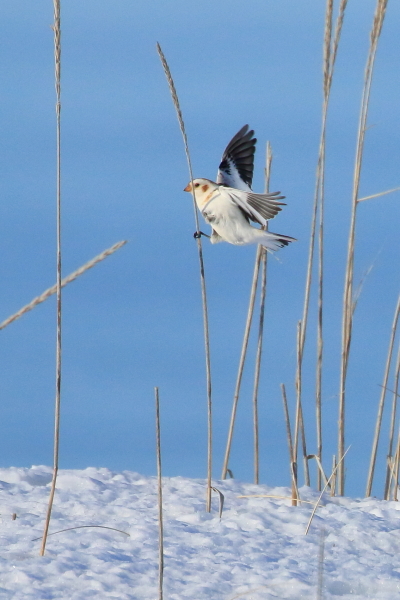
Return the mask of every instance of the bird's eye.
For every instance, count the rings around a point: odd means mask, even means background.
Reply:
[[[196,188],[199,187],[200,184],[199,183],[195,183],[195,186]]]

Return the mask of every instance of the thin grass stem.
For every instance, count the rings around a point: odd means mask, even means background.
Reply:
[[[394,387],[391,414],[389,432],[389,439],[388,456],[392,456],[395,426],[397,410],[399,382],[400,372],[400,343],[399,345],[395,368]],[[388,500],[390,496],[390,491],[388,483],[389,471],[387,468],[385,487],[384,492],[384,499]]]
[[[53,474],[42,542],[40,552],[40,556],[44,556],[50,522],[58,471],[59,451],[60,413],[61,389],[61,342],[62,324],[61,319],[62,315],[61,280],[61,189],[61,71],[61,38],[60,15],[60,0],[53,0],[54,12],[54,26],[53,24],[54,38],[55,76],[56,100],[56,147],[57,159],[56,174],[57,186],[56,195],[57,215],[56,219],[57,243],[56,258],[57,256],[57,296],[56,339],[56,384],[55,407],[54,440],[53,467]]]
[[[383,196],[400,190],[400,187],[398,187],[382,192],[378,193],[364,197],[358,199],[358,202],[360,202],[371,199]]]
[[[290,419],[285,386],[282,382],[281,387],[286,427],[289,453],[289,463],[291,476],[292,494],[292,506],[297,506],[297,502],[299,497],[297,486],[297,466],[292,437]]]
[[[212,396],[211,367],[208,312],[205,275],[201,236],[196,237],[198,251],[200,272],[204,336],[206,371],[207,405],[207,419],[208,427],[207,450],[207,479],[206,502],[206,511],[210,513],[211,509],[212,479]],[[199,219],[195,196],[195,188],[193,184],[193,173],[186,131],[176,89],[169,67],[160,45],[157,42],[157,49],[164,71],[167,80],[177,116],[179,125],[183,140],[191,184],[196,232],[199,233]]]
[[[77,279],[81,275],[91,268],[115,252],[127,243],[127,241],[121,241],[101,253],[86,263],[78,269],[66,277],[61,280],[61,287],[65,287],[69,283]],[[55,285],[47,289],[39,296],[35,298],[28,304],[23,307],[18,311],[2,322],[0,324],[0,330],[1,330],[46,300],[57,292],[57,283]]]
[[[305,535],[307,535],[313,518],[320,502],[323,495],[331,481],[335,475],[339,466],[339,463],[338,463],[327,481],[315,505],[309,520],[305,533]],[[350,445],[345,452],[341,460],[343,461],[346,455],[350,448]]]
[[[261,277],[260,310],[258,336],[257,349],[255,365],[254,385],[253,392],[253,418],[254,440],[254,483],[259,484],[259,433],[258,410],[258,393],[261,368],[261,361],[263,345],[263,334],[264,328],[265,306],[267,278],[267,253],[265,249],[262,249],[260,255],[257,252],[257,256],[261,262]],[[265,182],[265,193],[269,193],[272,159],[272,150],[269,142],[267,142],[266,153]]]
[[[352,333],[353,316],[354,312],[353,303],[353,289],[356,219],[364,145],[373,72],[378,42],[384,19],[387,4],[387,0],[377,0],[370,38],[370,44],[365,71],[357,136],[351,205],[351,213],[344,287],[343,300],[341,365],[340,372],[338,434],[338,495],[344,495],[345,489],[345,464],[343,460],[345,443],[345,417],[346,383]],[[368,492],[371,476],[371,468],[367,485]]]
[[[332,466],[332,473],[334,473],[334,476],[331,481],[331,494],[330,492],[331,497],[335,496],[336,490],[336,468],[337,464],[336,457],[337,456],[333,455]]]
[[[395,310],[392,326],[386,363],[380,398],[373,442],[372,447],[369,470],[368,474],[366,490],[366,497],[369,497],[371,494],[374,476],[377,453],[383,414],[384,406],[386,395],[386,391],[389,375],[394,345],[400,312],[400,295],[399,295]],[[389,456],[392,455],[390,451]]]
[[[327,0],[326,7],[323,52],[323,95],[322,120],[313,207],[312,214],[311,229],[303,311],[300,362],[303,361],[304,348],[307,328],[313,267],[318,208],[319,208],[318,253],[318,308],[317,341],[316,388],[316,410],[317,450],[318,456],[322,461],[322,419],[321,406],[322,384],[323,348],[323,252],[324,200],[325,156],[327,114],[334,67],[338,48],[347,0],[341,0],[334,33],[332,37],[333,9],[333,0]],[[321,490],[321,478],[318,470],[317,481],[317,487]]]
[[[247,351],[256,296],[258,278],[259,274],[259,257],[263,250],[261,245],[258,244],[251,288],[249,304],[241,352],[234,394],[231,416],[228,433],[227,443],[225,453],[221,478],[225,480],[229,466],[229,461],[232,443],[235,422],[237,409],[244,367]]]

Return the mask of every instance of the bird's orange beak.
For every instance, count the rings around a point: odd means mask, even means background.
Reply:
[[[192,188],[191,183],[188,183],[188,184],[184,189],[183,191],[187,192],[191,192],[192,190]]]

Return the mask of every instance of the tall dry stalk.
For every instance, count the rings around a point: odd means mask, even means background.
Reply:
[[[294,449],[291,430],[290,419],[285,386],[282,382],[281,387],[285,419],[287,435],[288,446],[289,452],[289,460],[291,476],[292,490],[292,506],[297,506],[299,498],[299,495],[297,487],[297,465],[295,462]]]
[[[158,386],[154,388],[155,394],[156,430],[156,448],[157,466],[158,514],[159,546],[158,593],[158,600],[163,600],[163,576],[164,568],[163,521],[162,494],[162,479],[161,456],[161,446],[160,423],[159,392]]]
[[[232,444],[233,434],[240,391],[244,367],[247,351],[255,302],[260,263],[260,257],[263,249],[261,245],[258,245],[257,250],[252,282],[250,295],[249,306],[246,320],[245,329],[242,346],[234,395],[230,422],[229,427],[227,443],[225,453],[221,478],[225,479],[228,472],[230,452]]]
[[[62,281],[61,276],[61,79],[61,39],[60,16],[60,0],[54,0],[54,27],[53,25],[54,37],[55,75],[56,101],[56,112],[57,164],[56,170],[57,188],[56,196],[57,212],[57,254],[57,323],[56,346],[56,387],[55,408],[53,474],[46,518],[43,537],[40,552],[40,556],[44,555],[51,516],[58,470],[59,450],[60,412],[61,386],[61,317],[62,313],[61,298]]]
[[[198,234],[196,238],[198,251],[200,272],[203,318],[206,371],[207,403],[208,438],[207,441],[207,478],[206,509],[207,513],[211,511],[212,476],[212,401],[211,368],[208,314],[204,263],[201,238]],[[184,123],[178,97],[172,76],[167,62],[160,45],[157,42],[157,50],[162,64],[176,112],[180,129],[183,139],[190,179],[192,186],[193,204],[196,232],[199,234],[200,229],[199,224],[198,212],[195,197],[195,189],[193,185],[193,175],[187,137]]]
[[[354,310],[353,287],[356,220],[361,172],[369,103],[373,71],[378,43],[384,19],[387,4],[387,0],[377,0],[370,37],[370,43],[364,77],[364,83],[361,102],[356,148],[351,205],[351,217],[348,241],[348,248],[343,298],[342,333],[341,366],[340,373],[339,402],[338,437],[338,495],[344,495],[345,487],[344,475],[345,471],[344,453],[345,441],[345,398],[347,374],[352,332]]]
[[[302,393],[302,355],[301,350],[302,328],[302,323],[300,320],[297,325],[297,365],[295,386],[296,388],[296,412],[295,429],[293,449],[293,462],[296,466],[295,476],[297,485],[297,477],[298,473],[297,469],[298,459],[298,451],[299,435],[301,434],[302,441],[303,459],[305,485],[309,486],[310,482],[305,433],[305,426],[304,422],[301,397]]]
[[[325,19],[323,54],[323,94],[322,121],[313,206],[308,262],[307,268],[302,323],[302,330],[300,359],[302,363],[307,329],[313,266],[314,262],[315,243],[318,209],[319,207],[318,256],[319,261],[318,270],[318,308],[317,341],[316,390],[316,418],[317,440],[317,454],[322,462],[322,416],[321,412],[323,349],[323,241],[324,215],[325,179],[325,162],[326,128],[328,108],[334,68],[344,17],[347,0],[341,0],[335,27],[334,36],[332,31],[333,15],[333,0],[327,0]],[[318,489],[321,490],[321,477],[318,469],[317,482]]]
[[[400,364],[400,343],[399,345],[396,362],[395,370],[394,385],[392,405],[389,432],[389,445],[387,457],[392,457],[393,448],[394,434],[396,418],[397,410],[397,406],[399,394]],[[384,499],[388,500],[390,496],[390,493],[388,481],[390,474],[388,468],[386,478],[384,493]]]
[[[396,450],[395,474],[395,475],[393,495],[393,500],[398,502],[399,475],[400,455],[400,428],[399,426]]]
[[[400,312],[400,294],[399,296],[394,315],[385,369],[380,398],[373,442],[366,488],[366,497],[371,496],[378,447],[381,427],[385,400],[394,345],[397,328]],[[394,431],[394,421],[395,415],[392,414],[392,425]],[[391,457],[391,449],[392,441],[390,442],[390,448],[389,457]],[[393,438],[393,433],[392,431],[391,439]]]
[[[261,263],[261,279],[260,310],[258,336],[253,393],[253,418],[254,440],[254,483],[259,484],[259,433],[258,410],[258,393],[261,368],[261,361],[263,345],[263,338],[266,294],[267,274],[267,251],[261,247],[261,252],[256,257]],[[272,159],[272,150],[269,142],[267,142],[266,153],[265,182],[265,193],[269,193]],[[266,229],[269,227],[267,223]]]

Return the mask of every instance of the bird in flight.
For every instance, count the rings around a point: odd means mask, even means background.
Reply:
[[[257,141],[253,130],[249,130],[249,126],[245,125],[230,141],[223,154],[219,167],[216,182],[203,178],[195,179],[186,186],[183,191],[194,193],[196,203],[206,222],[212,226],[212,233],[210,237],[211,244],[223,241],[237,245],[260,244],[270,251],[274,251],[293,242],[295,238],[275,233],[254,227],[250,224],[250,220],[265,227],[268,220],[274,218],[285,204],[279,201],[285,198],[279,192],[263,194],[257,194],[252,191],[251,186],[253,177],[255,146]],[[196,232],[194,236],[207,235],[200,232]]]

